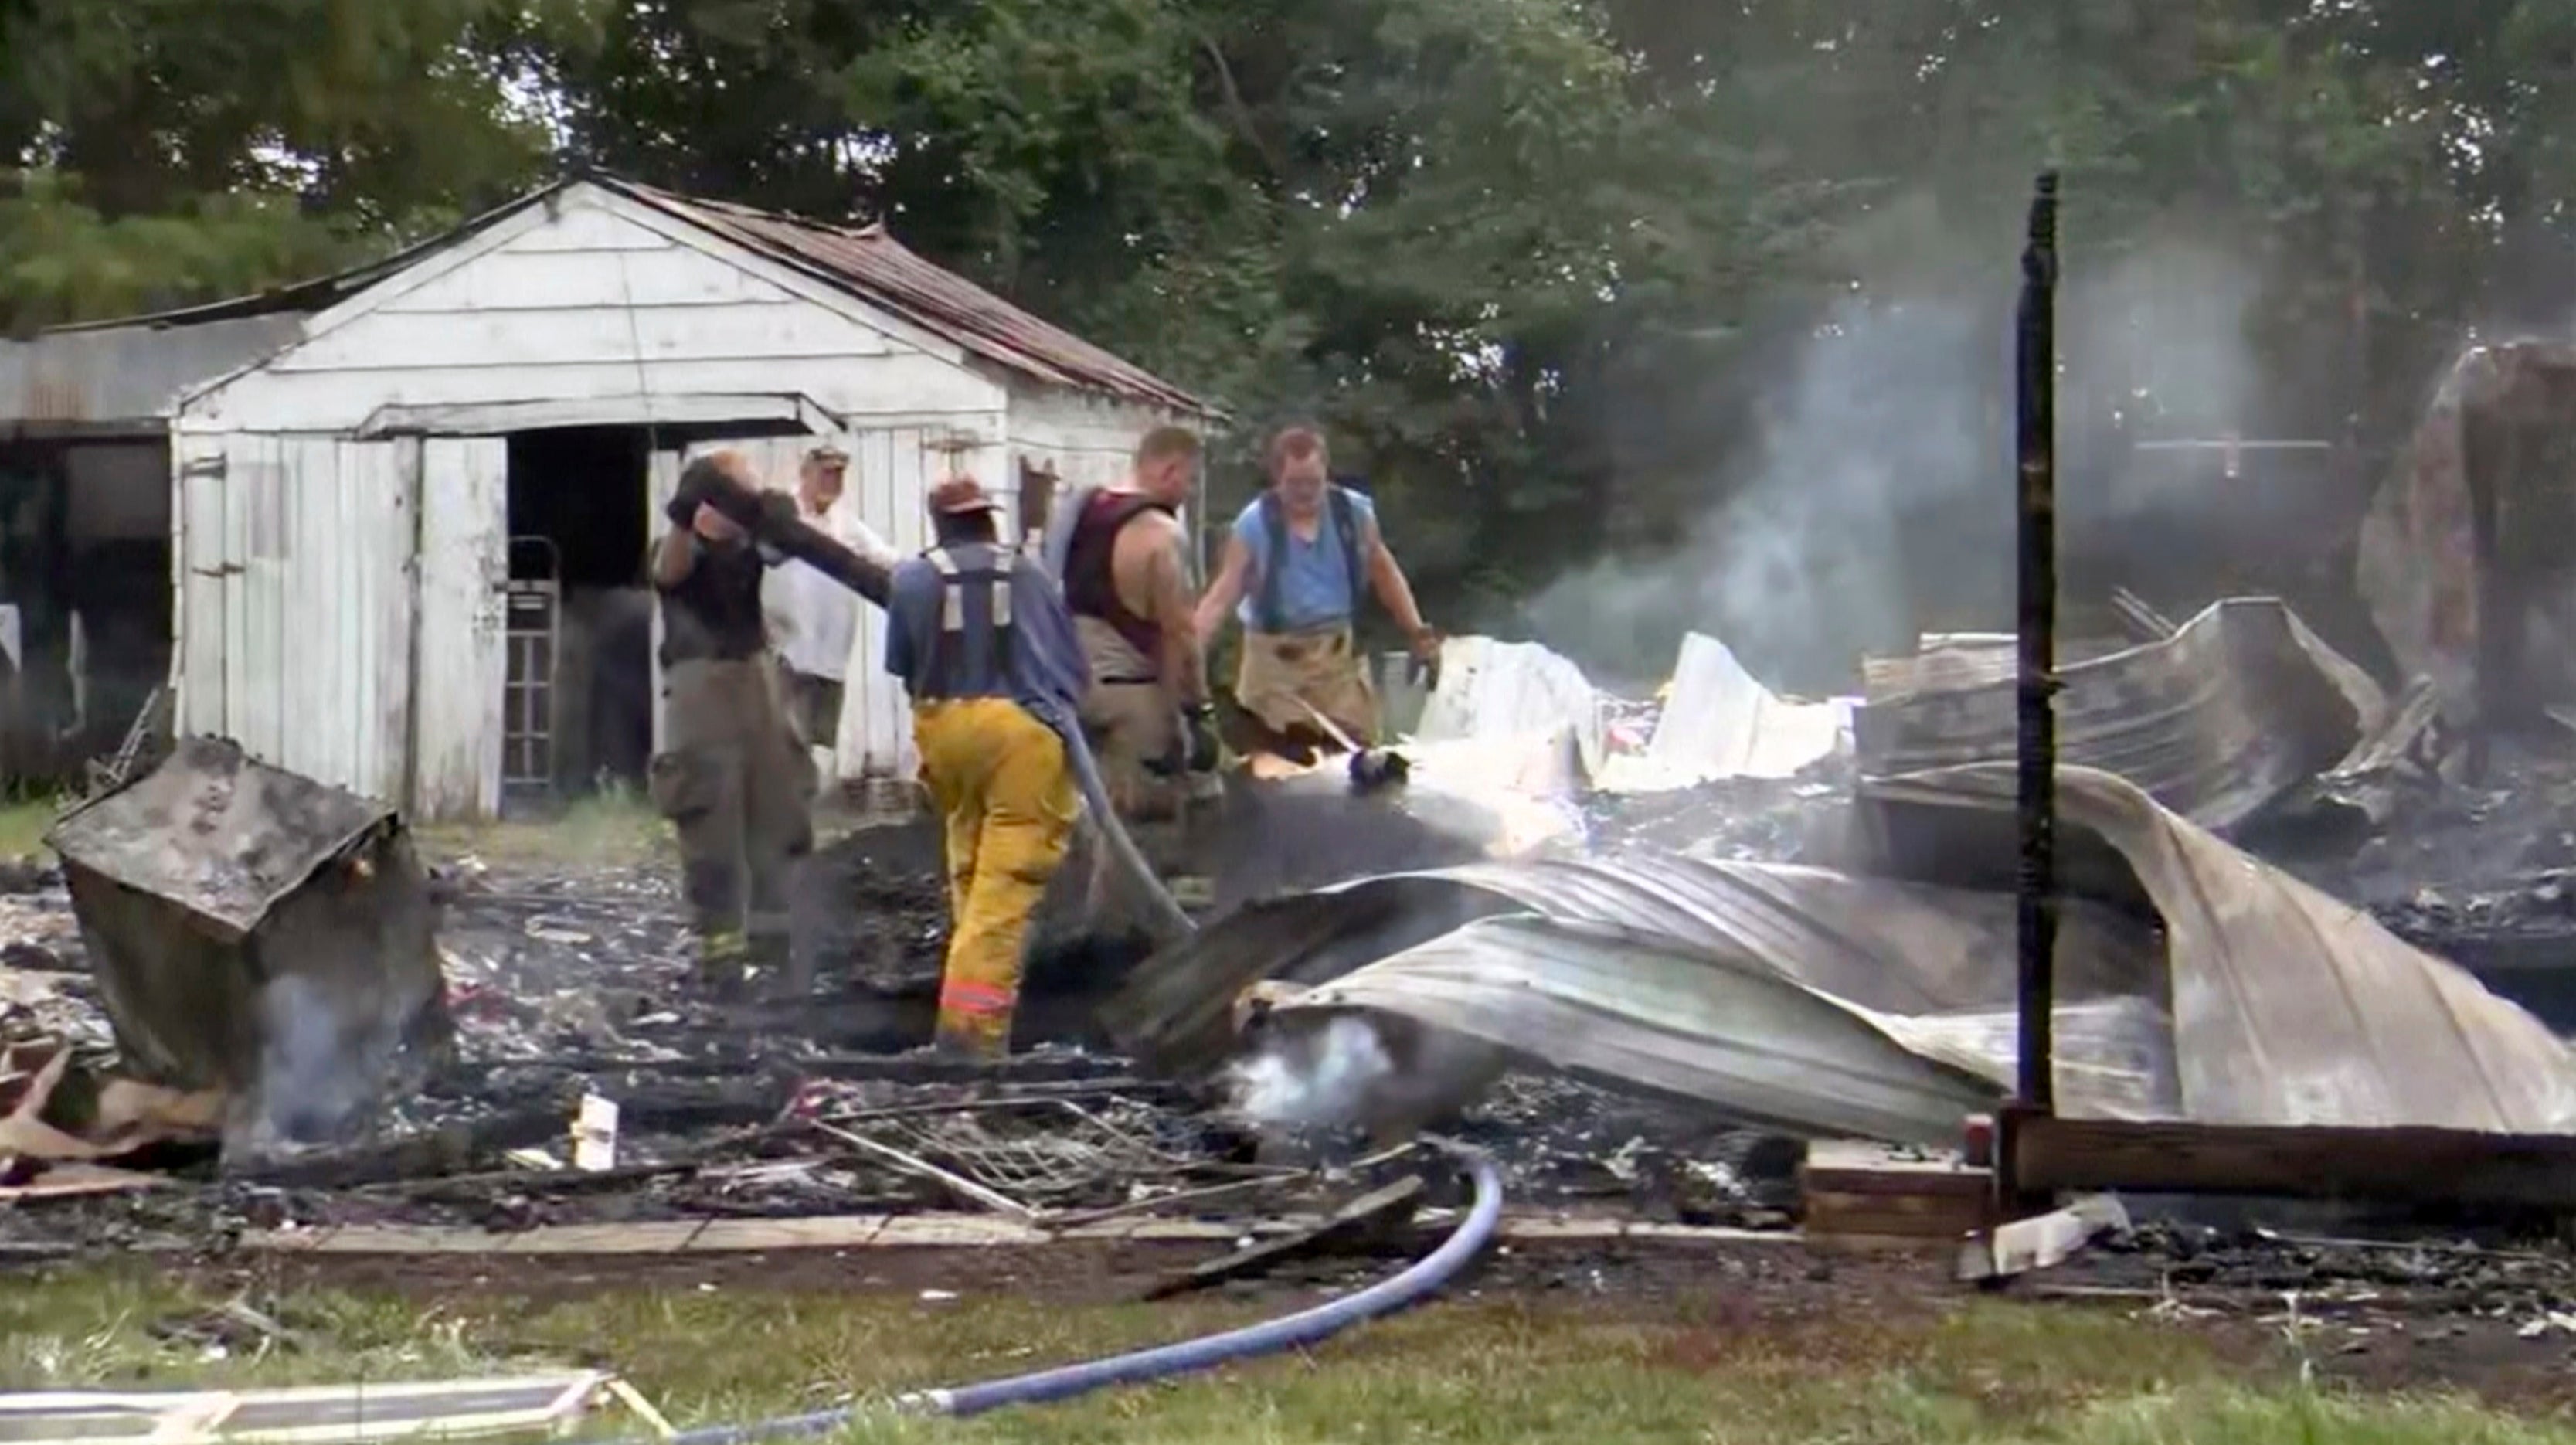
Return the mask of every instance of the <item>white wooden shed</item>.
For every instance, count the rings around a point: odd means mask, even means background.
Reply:
[[[227,735],[270,762],[395,802],[423,819],[488,816],[501,806],[507,688],[517,679],[505,615],[513,579],[612,536],[621,568],[640,575],[643,545],[686,457],[721,445],[746,449],[776,486],[790,486],[805,449],[829,440],[852,457],[844,509],[903,551],[926,546],[925,489],[954,457],[1016,507],[1024,468],[1074,481],[1114,476],[1151,425],[1202,425],[1210,410],[1185,392],[921,260],[880,229],[824,226],[593,176],[561,182],[468,224],[311,313],[281,349],[181,392],[169,410],[176,674],[182,730]],[[844,779],[909,774],[914,764],[900,689],[879,674],[880,618],[864,610],[836,754]],[[516,517],[549,517],[542,543]]]

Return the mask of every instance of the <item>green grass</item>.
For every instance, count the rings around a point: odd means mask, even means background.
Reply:
[[[58,799],[0,797],[0,858],[11,858],[44,853],[43,835],[50,827],[61,805]]]
[[[2566,1425],[2513,1419],[2461,1400],[2367,1398],[2303,1384],[2285,1361],[2252,1360],[2188,1330],[2054,1308],[1981,1300],[1950,1311],[1850,1311],[1837,1318],[1758,1319],[1711,1305],[1656,1319],[1600,1301],[1541,1304],[1461,1298],[1363,1329],[1314,1351],[1184,1382],[1123,1390],[964,1422],[876,1420],[851,1439],[1104,1442],[1508,1441],[1518,1440],[1788,1442],[2223,1445],[2332,1440],[2387,1444],[2576,1442]],[[301,1338],[297,1348],[236,1348],[220,1358],[161,1329],[222,1302],[140,1269],[107,1269],[0,1280],[0,1389],[268,1384],[437,1377],[540,1362],[615,1367],[680,1425],[821,1407],[838,1399],[985,1378],[1248,1321],[1254,1309],[1226,1302],[1074,1309],[1006,1298],[927,1303],[907,1293],[839,1294],[742,1288],[632,1290],[551,1305],[481,1294],[421,1309],[389,1297],[322,1293],[259,1303]]]
[[[622,868],[675,858],[668,824],[655,814],[640,790],[620,786],[575,799],[557,817],[463,825],[429,825],[418,830],[422,844],[436,858],[475,856],[489,862],[528,864],[592,864]]]

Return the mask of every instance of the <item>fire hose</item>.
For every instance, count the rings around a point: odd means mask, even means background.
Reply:
[[[1318,1343],[1351,1325],[1414,1304],[1446,1284],[1488,1243],[1499,1221],[1503,1195],[1499,1171],[1482,1153],[1444,1142],[1442,1146],[1468,1166],[1475,1194],[1464,1220],[1438,1248],[1395,1275],[1353,1294],[1252,1326],[1107,1358],[988,1381],[906,1394],[891,1402],[896,1413],[962,1417],[1011,1406],[1059,1401],[1113,1385],[1147,1382]],[[808,564],[882,608],[891,594],[891,569],[806,524],[783,495],[776,502],[730,490],[708,500],[769,545]],[[1060,735],[1103,844],[1154,904],[1161,921],[1174,937],[1196,930],[1145,860],[1111,807],[1097,765],[1077,721],[1040,708],[1040,720]],[[834,1433],[859,1420],[864,1407],[852,1405],[740,1424],[706,1426],[671,1434],[658,1445],[746,1445],[753,1441]]]
[[[803,520],[792,497],[776,492],[756,493],[743,487],[716,487],[702,499],[778,552],[805,563],[881,609],[891,600],[892,568],[885,560],[863,554]],[[1166,941],[1193,933],[1195,926],[1145,859],[1110,802],[1100,770],[1077,719],[1059,714],[1053,707],[1037,706],[1030,710],[1062,740],[1080,792],[1100,840],[1149,905]]]
[[[1060,1401],[1113,1385],[1140,1383],[1315,1344],[1352,1325],[1416,1303],[1446,1284],[1488,1243],[1499,1221],[1503,1195],[1499,1173],[1488,1157],[1460,1146],[1444,1145],[1468,1167],[1476,1193],[1463,1221],[1440,1246],[1399,1273],[1355,1293],[1252,1326],[1116,1356],[974,1384],[909,1393],[894,1398],[890,1409],[899,1414],[963,1417],[1010,1406]],[[658,1442],[633,1440],[618,1445],[747,1445],[753,1441],[834,1433],[859,1420],[868,1408],[858,1404],[740,1424],[715,1425],[680,1431]]]

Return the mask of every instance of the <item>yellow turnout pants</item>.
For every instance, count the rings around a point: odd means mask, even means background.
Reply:
[[[1076,794],[1062,743],[1055,733],[1008,698],[977,698],[918,702],[913,711],[922,782],[944,819],[952,914],[951,936],[944,967],[937,1023],[938,1041],[988,1058],[1006,1054],[1022,976],[1024,943],[1032,915],[1067,851],[1076,814]]]

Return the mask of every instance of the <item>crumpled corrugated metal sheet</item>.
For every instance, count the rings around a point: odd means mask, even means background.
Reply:
[[[2377,727],[2388,705],[2376,683],[2314,634],[2278,599],[2250,598],[2217,602],[2183,626],[2173,638],[2063,668],[2057,705],[2059,757],[2070,764],[2101,768],[2137,783],[2158,800],[2201,825],[2222,830],[2241,824],[2335,765]],[[2016,744],[2016,688],[2009,677],[1960,690],[1920,691],[1861,707],[1853,721],[1858,758],[1865,777],[1889,777],[2012,758]]]
[[[1809,702],[1784,699],[1754,677],[1719,639],[1696,632],[1686,635],[1675,667],[1671,692],[1643,758],[1617,758],[1600,776],[1603,787],[1613,791],[1651,791],[1731,778],[1781,779],[1836,754],[1851,726],[1856,699]]]
[[[1496,913],[1526,911],[1562,921],[1623,927],[1723,957],[1755,960],[1795,984],[1820,989],[1861,1007],[1913,1014],[1997,1006],[2012,998],[2013,904],[2008,896],[1911,885],[1789,865],[1709,861],[1650,850],[1599,858],[1548,857],[1385,874],[1318,891],[1254,902],[1145,963],[1103,1013],[1104,1022],[1139,1058],[1184,1073],[1210,1067],[1230,1047],[1229,1009],[1241,990],[1259,979],[1318,984]],[[2065,997],[2071,1001],[2146,988],[2157,964],[2152,936],[2142,922],[2081,903],[2064,919]]]
[[[2565,1044],[2522,1008],[2490,992],[2465,970],[2402,942],[2366,914],[2258,860],[2156,803],[2137,786],[2095,769],[2061,768],[2058,791],[2061,827],[2117,854],[2163,921],[2182,1117],[2217,1124],[2415,1126],[2548,1134],[2576,1129],[2576,1063]],[[1887,868],[1927,881],[1969,883],[2010,868],[2016,772],[2008,763],[1870,785],[1866,797],[1881,839],[1909,830],[1916,842],[1885,857]],[[2099,887],[2078,869],[2068,885],[2078,891]]]
[[[1278,1009],[1281,1018],[1348,1008],[1381,1011],[1479,1039],[1576,1074],[1664,1094],[1713,1102],[1732,1118],[1792,1132],[1930,1142],[1956,1138],[1964,1115],[1992,1106],[1996,1091],[1977,1076],[1909,1050],[1872,1023],[1869,1014],[1797,985],[1755,961],[1640,930],[1515,914],[1474,922],[1311,991]]]
[[[1889,877],[1636,854],[1610,861],[1481,865],[1371,880],[1243,910],[1146,966],[1112,1007],[1111,1028],[1152,1065],[1203,1068],[1224,1045],[1225,1013],[1243,986],[1265,976],[1321,986],[1278,1008],[1282,1020],[1358,1007],[1469,1035],[1555,1067],[1699,1100],[1716,1111],[1794,1131],[1942,1142],[2011,1080],[2015,1037],[2009,882],[2016,862],[2011,765],[1986,765],[1871,786],[1867,799],[1872,848]],[[2564,1043],[2459,969],[2396,940],[2365,915],[2273,870],[2098,769],[2061,769],[2060,811],[2070,902],[2060,945],[2060,1105],[2068,1114],[2276,1125],[2427,1126],[2536,1134],[2576,1129],[2576,1072]]]
[[[2362,524],[2356,563],[2356,586],[2403,673],[2431,678],[2447,717],[2463,726],[2478,718],[2482,567],[2477,552],[2473,500],[2467,473],[2467,425],[2472,419],[2563,427],[2576,425],[2576,345],[2533,340],[2469,349],[2453,367],[2389,480],[2381,488]],[[2508,492],[2497,499],[2500,531],[2508,530],[2517,507],[2514,486],[2576,486],[2566,475],[2537,469],[2504,477]]]

